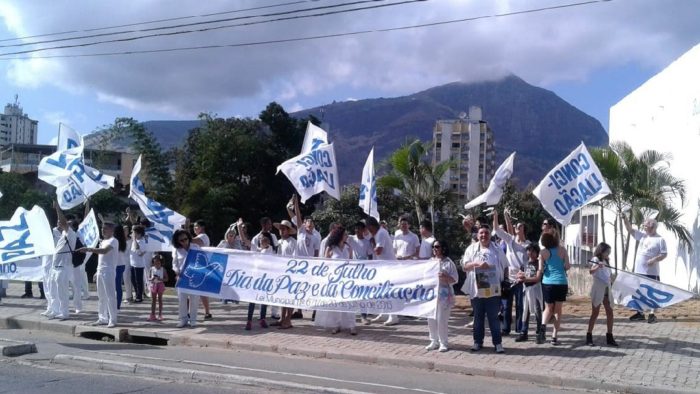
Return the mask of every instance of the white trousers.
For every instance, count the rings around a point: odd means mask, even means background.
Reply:
[[[199,303],[199,296],[188,294],[181,292],[178,288],[178,313],[180,322],[187,323],[188,319],[191,326],[196,325],[197,312]],[[189,308],[188,305],[188,299],[189,301]],[[189,312],[189,318],[187,317]]]
[[[116,270],[112,269],[113,270],[99,271],[97,273],[98,312],[98,321],[105,323],[117,324],[118,319],[117,316],[117,305],[115,281]]]
[[[126,264],[123,276],[124,287],[123,300],[133,299],[133,286],[131,282],[131,266]]]
[[[436,312],[436,318],[428,318],[429,336],[431,343],[438,343],[444,347],[448,347],[448,324],[451,312],[451,307],[438,304]]]
[[[374,318],[378,321],[386,317],[387,319],[386,323],[398,323],[400,322],[400,318],[399,315],[391,314],[381,314]]]
[[[53,295],[51,291],[50,281],[52,260],[50,256],[43,256],[42,259],[43,279],[45,296],[47,303],[46,313],[53,313],[51,309],[53,305]]]
[[[67,318],[69,315],[69,282],[72,267],[51,267],[49,277],[49,286],[52,296],[49,308],[50,313],[54,315]]]
[[[72,270],[70,279],[73,289],[73,304],[76,311],[83,309],[82,302],[83,287],[82,276],[87,277],[84,268],[85,264],[80,264],[82,265],[76,267],[72,267]]]

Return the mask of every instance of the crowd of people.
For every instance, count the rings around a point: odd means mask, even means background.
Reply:
[[[470,299],[473,319],[467,326],[473,329],[473,352],[483,350],[487,322],[495,352],[504,353],[503,337],[516,332],[515,342],[528,342],[530,321],[534,314],[536,344],[544,344],[548,335],[552,345],[558,345],[563,315],[563,306],[569,293],[567,275],[571,265],[554,223],[549,218],[543,221],[539,241],[527,240],[525,223],[513,223],[507,210],[503,213],[505,225],[499,224],[499,212],[493,211],[492,227],[468,216],[462,222],[468,245],[457,265],[450,257],[450,245],[443,239],[434,237],[432,223],[426,219],[419,224],[419,234],[413,233],[408,215],[399,219],[398,229],[391,235],[386,223],[370,217],[355,223],[352,236],[340,223],[331,223],[326,237],[322,238],[311,217],[301,218],[298,199],[294,197],[287,207],[289,218],[275,223],[268,217],[260,219],[260,232],[249,238],[247,223],[240,219],[229,227],[217,247],[286,256],[338,259],[420,260],[435,259],[439,264],[436,316],[427,319],[429,342],[425,350],[449,351],[448,324],[455,301],[455,288],[459,280],[459,267],[467,275],[460,290]],[[152,302],[148,321],[163,321],[163,296],[169,272],[164,266],[164,254],[146,251],[145,236],[148,223],[139,219],[134,212],[127,212],[124,226],[102,219],[100,243],[95,247],[82,246],[76,234],[78,219],[65,216],[55,203],[58,220],[53,230],[55,254],[43,258],[45,286],[39,286],[47,301],[47,309],[41,314],[50,319],[67,320],[70,316],[71,291],[74,312],[82,313],[82,301],[88,296],[85,269],[86,255],[97,254],[98,260],[95,277],[98,299],[98,319],[92,325],[117,326],[119,313],[123,303],[139,304],[148,296]],[[590,291],[591,313],[585,338],[586,344],[593,345],[593,330],[602,304],[606,314],[606,345],[618,346],[613,335],[612,272],[609,262],[611,247],[602,242],[595,249],[589,268],[593,279]],[[651,219],[644,221],[643,232],[634,230],[625,217],[624,222],[641,244],[636,266],[639,273],[658,280],[658,264],[666,255],[665,242],[656,233],[656,222]],[[351,336],[358,333],[357,324],[381,323],[386,326],[401,324],[401,316],[394,314],[371,317],[363,313],[358,320],[354,312],[312,311],[314,325],[330,330],[334,335],[346,329]],[[205,221],[198,220],[193,227],[175,230],[172,239],[172,269],[177,279],[182,271],[189,250],[210,246]],[[293,328],[292,319],[304,318],[304,311],[286,307],[271,306],[268,324],[268,305],[259,305],[259,316],[254,325],[256,304],[249,302],[245,330],[275,326],[281,329]],[[204,320],[212,319],[209,298],[178,291],[178,328],[196,327],[200,300],[204,310]],[[32,297],[32,283],[26,283],[24,297]],[[644,320],[642,313],[635,313],[630,320]],[[657,320],[652,312],[647,321],[653,323]]]

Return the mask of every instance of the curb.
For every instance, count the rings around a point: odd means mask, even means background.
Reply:
[[[357,394],[361,392],[344,389],[337,389],[276,380],[229,374],[200,371],[196,370],[161,366],[150,364],[121,362],[73,355],[57,354],[50,363],[64,366],[118,373],[123,373],[152,378],[156,376],[164,376],[177,377],[176,380],[186,383],[199,383],[204,382],[213,383],[218,385],[227,384],[273,388],[282,388],[317,393],[348,394]]]
[[[37,349],[34,343],[18,341],[4,339],[0,339],[0,355],[7,357],[14,357],[32,353],[37,353]]]
[[[128,343],[129,334],[167,339],[170,346],[188,346],[211,347],[232,350],[240,350],[327,359],[343,360],[388,366],[404,367],[474,376],[514,380],[546,385],[553,387],[609,391],[633,394],[697,394],[697,390],[652,386],[634,385],[601,381],[590,379],[545,375],[500,370],[495,368],[466,366],[423,360],[415,360],[408,358],[393,358],[353,352],[337,352],[314,349],[299,348],[288,345],[257,344],[231,338],[221,339],[212,339],[201,336],[188,334],[184,330],[182,335],[178,332],[159,333],[147,332],[138,328],[132,329],[122,328],[110,329],[78,325],[71,325],[9,317],[0,320],[1,328],[21,328],[50,331],[78,335],[82,332],[102,332],[113,335]],[[87,359],[76,355],[75,359]],[[147,368],[142,364],[142,368]]]

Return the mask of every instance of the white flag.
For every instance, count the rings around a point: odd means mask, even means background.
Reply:
[[[85,247],[89,247],[93,248],[97,246],[99,239],[100,234],[97,220],[93,209],[91,209],[89,213],[83,220],[79,225],[78,229],[77,234],[80,240]],[[92,254],[87,252],[85,257],[84,262],[87,262]]]
[[[687,300],[695,296],[695,294],[645,277],[624,271],[618,271],[617,277],[612,287],[612,291],[615,303],[642,312],[665,307]]]
[[[77,148],[82,151],[84,145],[82,136],[73,129],[66,125],[60,122],[59,126],[59,130],[57,146],[57,151],[65,151]]]
[[[500,200],[504,191],[504,189],[508,180],[512,176],[515,153],[514,151],[499,167],[494,174],[486,191],[482,194],[475,198],[464,206],[464,209],[469,209],[485,202],[488,205],[496,205]]]
[[[600,171],[583,143],[573,151],[573,152],[551,170],[532,192],[538,198],[547,212],[563,225],[567,225],[576,210],[586,205],[599,200],[610,194],[610,190]]]
[[[277,167],[277,172],[282,171],[294,186],[299,194],[302,203],[315,194],[325,191],[334,198],[340,199],[340,186],[338,182],[337,168],[333,144],[323,145],[314,150],[300,155],[286,161]]]
[[[328,144],[327,132],[321,128],[312,124],[309,120],[307,127],[303,144],[300,154],[304,154],[316,149],[320,146]]]
[[[366,162],[363,168],[362,177],[362,182],[360,188],[359,205],[367,215],[375,218],[379,221],[379,217],[377,203],[377,196],[376,179],[374,170],[373,147],[369,154]]]
[[[39,206],[34,206],[30,212],[19,206],[9,221],[0,221],[0,264],[11,263],[18,261],[25,260],[45,255],[52,255],[55,249],[52,231],[44,211]]]
[[[180,214],[149,198],[145,194],[145,188],[139,177],[141,166],[141,156],[140,156],[133,168],[130,184],[130,192],[129,197],[136,201],[140,209],[152,226],[146,229],[145,246],[144,250],[149,251],[171,251],[171,239],[175,230],[181,228],[186,221],[186,218]]]
[[[103,189],[113,188],[115,179],[114,177],[104,174],[93,168],[82,164],[82,161],[73,167],[74,170],[67,183],[57,187],[57,199],[62,210],[70,209],[83,203],[91,196]]]

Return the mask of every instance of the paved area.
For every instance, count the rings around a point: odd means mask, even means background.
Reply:
[[[176,329],[176,298],[165,297],[165,320],[161,323],[146,322],[150,309],[150,303],[123,305],[120,317],[120,328],[132,335],[156,336],[168,339],[169,344],[263,351],[391,365],[527,381],[566,387],[652,393],[675,391],[697,392],[700,385],[700,323],[695,316],[676,316],[668,312],[659,313],[659,323],[651,324],[627,321],[628,311],[616,308],[615,335],[621,346],[616,349],[604,346],[604,320],[600,318],[593,339],[602,346],[588,347],[584,345],[587,318],[580,314],[566,317],[560,337],[562,346],[537,345],[533,342],[515,343],[513,336],[504,338],[505,354],[497,355],[490,346],[475,354],[468,351],[472,343],[471,331],[463,326],[468,320],[466,309],[454,309],[450,323],[451,351],[444,353],[424,351],[427,341],[427,323],[423,320],[405,320],[401,325],[390,327],[375,324],[359,327],[359,335],[353,337],[346,333],[334,334],[313,326],[308,314],[304,320],[294,320],[295,328],[288,330],[262,329],[257,326],[251,331],[244,331],[247,303],[222,305],[219,301],[212,301],[214,320],[202,322],[195,329]],[[83,313],[63,322],[49,321],[39,315],[44,308],[42,299],[19,299],[23,286],[13,282],[0,308],[0,326],[11,328],[18,327],[73,332],[86,329],[84,323],[96,321],[96,299],[94,295],[86,302]],[[700,309],[700,301],[694,300],[695,305]]]

